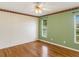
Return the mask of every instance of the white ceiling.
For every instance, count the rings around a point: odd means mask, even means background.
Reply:
[[[40,14],[36,14],[34,11],[34,7],[36,3],[34,2],[0,2],[0,8],[9,10],[18,12],[23,13],[30,14],[31,15],[40,16],[52,13],[56,12],[67,9],[72,8],[78,6],[79,6],[79,2],[44,2],[40,3],[42,4],[44,9],[45,9],[47,10],[42,10],[44,11]]]

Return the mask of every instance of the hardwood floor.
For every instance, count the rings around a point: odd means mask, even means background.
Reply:
[[[70,50],[57,46],[48,44],[49,43],[45,43],[40,41],[35,41],[33,42],[24,44],[15,46],[13,47],[8,48],[4,49],[1,49],[0,52],[0,56],[3,57],[69,57],[67,56],[72,57],[79,57],[79,52],[74,51]]]

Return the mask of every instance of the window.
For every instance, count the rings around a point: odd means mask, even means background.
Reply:
[[[42,20],[42,27],[41,25],[42,29],[42,37],[47,38],[47,20]]]
[[[79,43],[79,15],[75,15],[75,43]]]

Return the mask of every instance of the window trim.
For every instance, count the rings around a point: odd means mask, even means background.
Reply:
[[[43,34],[44,33],[43,30],[44,26],[43,28],[43,21],[45,20],[42,20],[41,24],[42,22],[41,29],[41,33],[42,37],[46,38],[48,37]]]
[[[79,15],[79,13],[77,14],[75,14],[74,17],[74,43],[79,44],[79,42],[77,42],[76,35],[77,37],[76,32],[76,28],[77,30],[76,25],[76,16]]]

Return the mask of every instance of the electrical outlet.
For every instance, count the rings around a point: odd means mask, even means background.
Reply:
[[[66,41],[64,41],[64,44],[66,44]]]

